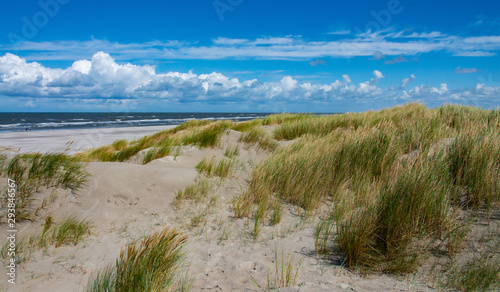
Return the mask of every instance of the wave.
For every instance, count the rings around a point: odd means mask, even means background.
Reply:
[[[23,124],[19,123],[15,123],[17,124],[10,124],[0,125],[0,128],[9,128],[22,127]],[[26,126],[28,126],[27,124]]]
[[[218,116],[200,117],[196,118],[192,115],[176,118],[165,118],[161,119],[154,116],[156,118],[123,120],[116,116],[108,120],[92,120],[92,118],[81,118],[59,119],[50,118],[43,121],[29,123],[25,121],[21,123],[4,124],[0,124],[0,130],[7,131],[21,131],[27,128],[42,130],[43,129],[85,128],[104,127],[120,127],[158,125],[174,125],[183,123],[190,120],[236,120],[234,121],[247,120],[266,117],[263,115],[258,115],[252,116],[248,115],[242,116],[232,116],[228,115]],[[130,118],[134,116],[126,116]]]

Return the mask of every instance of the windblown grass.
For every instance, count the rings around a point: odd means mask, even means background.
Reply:
[[[288,123],[303,120],[309,119],[316,116],[309,114],[297,114],[283,113],[281,114],[276,114],[270,115],[264,118],[262,122],[263,125],[271,125]]]
[[[100,161],[105,162],[116,161],[120,162],[125,161],[145,149],[152,148],[146,155],[143,162],[145,164],[155,159],[163,157],[171,153],[171,147],[191,144],[196,145],[201,148],[214,147],[218,145],[221,135],[234,124],[232,121],[217,121],[215,122],[207,120],[193,120],[184,123],[174,128],[156,133],[142,138],[138,140],[129,142],[121,140],[117,141],[112,144],[89,150],[75,155],[80,161]]]
[[[239,146],[232,147],[230,146],[225,149],[224,156],[228,157],[229,158],[233,158],[239,155],[240,151]]]
[[[203,158],[195,167],[198,171],[198,172],[206,174],[208,177],[213,175],[221,177],[228,177],[231,173],[233,169],[234,165],[234,160],[223,158],[218,160],[214,157],[210,158]]]
[[[375,132],[370,129],[364,128],[359,130],[345,133],[335,132],[331,135],[323,138],[309,136],[295,143],[289,147],[278,150],[254,170],[250,184],[250,193],[254,196],[256,201],[260,201],[264,197],[277,193],[281,199],[308,209],[315,208],[324,199],[331,195],[335,197],[343,183],[348,180],[354,181],[366,177],[380,177],[396,159],[398,152],[394,142],[389,135],[381,131]],[[374,159],[364,159],[368,156]]]
[[[57,248],[63,244],[70,244],[77,245],[84,236],[90,235],[92,224],[92,222],[87,220],[79,220],[75,217],[68,217],[56,226],[53,231],[52,240]]]
[[[4,244],[0,247],[0,259],[5,262],[9,262],[11,258],[14,258],[16,262],[16,265],[20,265],[28,261],[31,255],[32,250],[29,245],[27,240],[24,238],[17,238],[15,244],[11,243],[10,240],[6,240]]]
[[[462,291],[498,291],[500,288],[500,242],[498,239],[498,233],[500,226],[497,221],[496,229],[491,224],[487,230],[480,233],[479,238],[477,233],[475,239],[482,243],[479,251],[474,252],[461,259],[451,258],[449,264],[445,264],[442,268],[444,271],[443,279],[440,281],[442,286]]]
[[[122,140],[117,140],[111,144],[112,147],[117,150],[122,150],[126,148],[128,144],[128,141],[125,139],[120,139]]]
[[[150,149],[146,154],[143,159],[143,164],[146,164],[156,159],[164,157],[170,154],[171,152],[171,146],[166,145],[168,146],[155,147]]]
[[[334,207],[328,220],[317,226],[316,245],[318,254],[327,252],[331,228],[335,226],[335,244],[345,256],[344,264],[350,267],[360,266],[379,269],[390,272],[410,272],[415,270],[419,261],[419,254],[429,250],[435,241],[452,240],[449,235],[455,230],[462,230],[454,214],[456,208],[470,208],[491,210],[500,206],[500,110],[489,111],[468,107],[449,105],[434,109],[427,109],[422,105],[410,104],[374,112],[326,116],[303,115],[280,123],[274,134],[276,139],[300,139],[291,145],[277,150],[253,170],[248,192],[241,195],[233,202],[236,217],[241,216],[251,210],[257,210],[254,216],[256,232],[265,221],[276,199],[302,207],[307,211],[316,209],[328,199],[333,200]],[[258,140],[257,128],[252,128],[241,137],[252,141]],[[449,252],[456,252],[459,241],[455,245]]]
[[[218,121],[201,128],[196,128],[192,131],[182,136],[181,141],[184,144],[195,144],[201,148],[210,147],[215,147],[219,142],[221,135],[234,123],[230,121]]]
[[[84,238],[90,235],[93,224],[90,220],[81,220],[73,216],[69,216],[58,223],[54,222],[52,217],[50,215],[46,217],[43,230],[41,234],[42,235],[31,237],[29,242],[30,248],[44,248],[52,244],[59,248],[62,245],[76,245]]]
[[[85,289],[86,292],[107,292],[122,291],[117,289],[117,282],[116,267],[113,265],[108,265],[95,273],[91,275]]]
[[[254,136],[258,131],[260,136],[259,126],[264,125],[280,124],[289,121],[295,121],[315,117],[311,115],[297,114],[280,114],[268,116],[264,119],[257,119],[250,121],[236,123],[228,120],[222,121],[200,120],[194,120],[188,121],[174,128],[162,131],[142,138],[134,141],[118,140],[110,145],[106,145],[77,154],[76,157],[82,161],[104,161],[102,162],[115,161],[121,162],[127,160],[141,151],[148,148],[161,149],[154,153],[154,149],[144,162],[147,163],[154,159],[167,155],[167,146],[173,147],[183,145],[195,145],[201,148],[214,147],[218,145],[222,134],[229,129],[244,132],[253,132]],[[260,140],[249,143],[258,143],[263,149],[272,150],[276,147],[276,143],[266,135]]]
[[[316,116],[309,114],[297,114],[283,113],[281,114],[273,114],[266,117],[262,119],[254,119],[254,120],[235,123],[231,128],[233,130],[243,132],[248,132],[263,125],[273,125],[287,123],[302,120],[309,119]]]
[[[232,130],[242,132],[246,132],[250,131],[250,130],[262,125],[263,124],[263,120],[261,119],[253,119],[255,120],[241,122],[235,123],[231,128]]]
[[[182,248],[187,240],[187,236],[182,234],[176,229],[167,228],[159,233],[155,233],[139,242],[134,242],[121,251],[120,256],[114,266],[107,266],[90,278],[86,288],[86,291],[153,291],[172,291],[183,286],[178,280],[183,256]]]
[[[5,172],[5,168],[7,167],[8,157],[8,156],[0,152],[0,174]]]
[[[5,160],[1,175],[9,178],[15,181],[17,186],[16,197],[16,209],[17,213],[16,218],[19,221],[31,217],[31,212],[28,207],[32,199],[32,194],[44,187],[59,187],[77,190],[82,187],[87,180],[89,175],[84,169],[84,165],[80,163],[73,158],[65,154],[59,153],[43,154],[36,153],[32,154],[23,154],[14,156],[9,162]]]
[[[242,134],[239,139],[239,142],[244,142],[244,143],[249,145],[253,145],[258,144],[259,148],[270,151],[274,151],[277,148],[278,144],[276,141],[272,140],[266,132],[260,128],[255,127],[251,129],[247,132]]]
[[[500,198],[500,180],[498,179],[500,159],[500,139],[498,135],[485,133],[486,132],[470,133],[464,132],[459,135],[454,143],[453,147],[449,149],[446,161],[453,183],[456,188],[454,202],[464,205],[476,207],[476,208],[485,206],[487,209],[491,209],[493,205],[499,202]]]
[[[284,209],[282,202],[279,200],[275,200],[275,201],[272,207],[273,208],[271,217],[270,221],[270,225],[275,225],[280,223],[281,221]]]
[[[183,190],[178,191],[178,192],[176,196],[174,204],[178,204],[183,200],[193,200],[197,202],[201,201],[202,199],[206,198],[210,190],[211,185],[210,181],[206,180],[199,180],[201,181],[197,181],[194,185],[189,186]]]
[[[11,258],[12,254],[9,255],[9,252],[15,251],[14,259],[15,258],[18,265],[23,263],[29,260],[33,252],[39,249],[54,245],[56,248],[62,245],[77,245],[81,240],[90,235],[93,224],[91,221],[85,220],[81,220],[71,216],[64,219],[58,223],[54,222],[52,217],[50,215],[46,217],[42,233],[32,236],[28,239],[24,237],[17,238],[14,249],[7,241],[0,249],[0,259],[5,260]]]

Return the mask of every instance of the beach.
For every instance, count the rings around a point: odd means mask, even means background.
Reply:
[[[64,130],[39,130],[23,132],[0,132],[0,146],[9,149],[11,153],[18,153],[38,152],[42,153],[59,152],[65,152],[71,155],[81,151],[112,143],[117,140],[125,139],[130,140],[137,139],[149,134],[174,127],[176,127],[171,125],[165,126],[124,127],[114,128],[92,128]]]

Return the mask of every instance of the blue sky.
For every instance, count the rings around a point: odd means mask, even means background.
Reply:
[[[491,108],[500,107],[500,3],[496,1],[437,1],[415,0],[353,1],[300,0],[278,1],[243,0],[102,1],[52,0],[28,1],[5,0],[0,11],[0,111],[179,111],[340,112],[378,109],[408,102],[421,102],[432,107],[448,102]]]

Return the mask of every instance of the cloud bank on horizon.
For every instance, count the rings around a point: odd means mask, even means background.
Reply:
[[[349,75],[345,74],[339,79],[327,84],[301,83],[290,76],[285,76],[278,82],[263,82],[256,79],[241,81],[236,78],[230,78],[219,73],[201,74],[173,72],[163,73],[156,73],[154,66],[147,65],[119,64],[106,52],[98,52],[92,56],[92,60],[76,60],[70,68],[63,69],[46,67],[36,62],[29,62],[19,56],[8,53],[0,58],[0,95],[6,96],[12,99],[26,100],[28,108],[48,101],[65,102],[83,101],[79,109],[105,109],[111,105],[118,109],[142,109],[152,107],[158,109],[170,109],[183,104],[213,105],[230,104],[236,109],[251,109],[263,111],[271,104],[283,104],[296,105],[298,109],[307,104],[316,104],[322,106],[325,112],[329,112],[324,106],[349,103],[366,104],[386,104],[416,101],[434,105],[445,103],[459,103],[495,106],[498,102],[500,87],[492,87],[479,83],[473,89],[450,90],[445,82],[438,87],[419,85],[409,86],[417,77],[412,74],[398,84],[385,89],[378,87],[379,81],[385,77],[381,71],[373,70],[371,79],[354,85]]]

